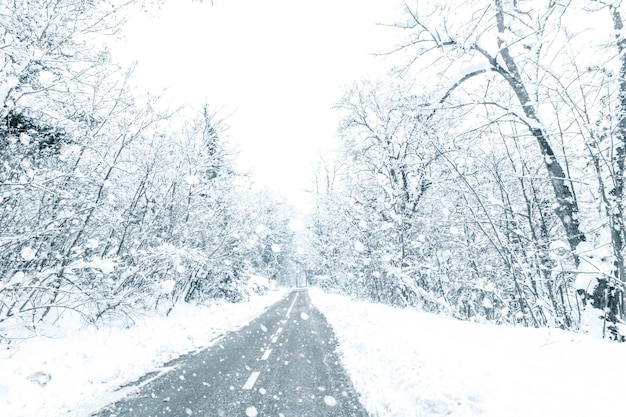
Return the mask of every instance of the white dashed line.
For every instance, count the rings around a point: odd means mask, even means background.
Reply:
[[[299,293],[296,293],[296,294],[293,301],[286,314],[287,319],[289,317],[291,312],[298,297]]]
[[[260,372],[256,371],[251,374],[242,388],[244,390],[248,390],[252,389],[256,381],[260,374]]]
[[[260,371],[253,371],[241,389],[245,390],[251,390],[254,386],[260,374]],[[286,317],[289,318],[299,294],[297,292],[286,314]],[[276,343],[280,334],[283,332],[283,327],[279,327],[271,340],[271,343]],[[267,361],[273,349],[266,349],[263,354],[261,358],[262,361]]]

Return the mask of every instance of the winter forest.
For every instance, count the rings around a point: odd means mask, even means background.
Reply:
[[[27,0],[2,2],[0,26],[2,43],[2,71],[0,95],[3,104],[0,137],[0,247],[0,323],[9,320],[31,328],[68,314],[78,314],[90,323],[129,319],[136,310],[159,309],[166,313],[175,303],[222,298],[232,301],[243,301],[256,285],[248,282],[252,272],[273,278],[282,272],[291,237],[284,199],[250,187],[250,180],[233,169],[234,153],[223,139],[224,125],[208,104],[200,109],[165,109],[156,96],[135,96],[130,82],[133,68],[121,68],[113,62],[103,39],[119,30],[134,1]]]
[[[315,175],[317,200],[311,228],[319,273],[318,284],[385,303],[418,306],[426,310],[446,313],[462,319],[593,331],[602,336],[621,340],[623,336],[625,265],[624,183],[626,132],[626,40],[622,35],[624,10],[619,1],[551,1],[495,0],[489,1],[407,2],[399,25],[406,31],[406,42],[397,48],[400,64],[384,79],[355,82],[336,106],[344,117],[338,131],[342,146],[339,158],[319,161]]]
[[[133,67],[123,67],[112,58],[107,39],[116,36],[129,13],[158,7],[158,1],[108,0],[0,0],[0,326],[33,330],[70,314],[95,325],[131,320],[134,314],[153,309],[166,314],[177,303],[224,299],[235,303],[266,289],[259,276],[284,284],[300,273],[310,285],[390,305],[416,307],[466,320],[586,331],[619,341],[623,340],[626,227],[626,38],[622,36],[626,11],[619,0],[548,0],[406,1],[394,24],[404,40],[389,55],[389,73],[379,79],[355,80],[335,106],[342,119],[337,129],[338,152],[325,154],[314,163],[309,187],[313,201],[310,213],[298,213],[282,195],[255,186],[252,178],[234,168],[238,152],[228,143],[228,123],[214,110],[220,103],[171,109],[156,95],[138,94],[133,87]],[[0,342],[10,342],[10,333],[0,333]],[[305,225],[299,230],[291,226],[296,218]]]

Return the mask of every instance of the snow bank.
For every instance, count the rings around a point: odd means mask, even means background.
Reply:
[[[618,414],[623,391],[621,380],[626,373],[626,361],[620,359],[626,355],[626,345],[596,339],[591,336],[551,329],[534,329],[475,324],[406,309],[398,309],[328,294],[312,289],[310,293],[314,304],[324,313],[336,332],[339,342],[338,352],[366,408],[372,415],[389,417],[424,416],[432,417],[445,416],[529,417],[554,416],[583,417]]]
[[[128,390],[115,390],[121,386],[135,380],[173,358],[209,345],[222,334],[241,327],[259,315],[262,311],[285,295],[285,291],[270,291],[267,295],[252,297],[250,302],[239,304],[217,303],[209,307],[178,305],[172,311],[169,317],[153,316],[140,318],[132,328],[90,328],[71,331],[65,330],[55,338],[39,336],[24,341],[8,349],[0,350],[0,416],[23,417],[83,417],[124,395]]]

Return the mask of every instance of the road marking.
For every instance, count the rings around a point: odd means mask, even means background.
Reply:
[[[279,327],[276,333],[277,334],[278,334],[282,333],[283,329],[281,326],[280,329]]]
[[[271,343],[276,343],[278,339],[278,335],[277,335],[273,337],[271,341]]]
[[[290,314],[298,297],[299,293],[296,293],[296,294],[293,301],[286,314],[286,317],[289,318],[290,316]]]
[[[272,349],[267,349],[264,353],[261,358],[261,360],[266,361],[269,357],[272,351]]]
[[[242,388],[244,390],[248,390],[252,389],[256,381],[260,374],[260,372],[256,371],[251,374]]]

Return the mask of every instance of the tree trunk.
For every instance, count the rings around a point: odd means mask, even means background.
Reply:
[[[499,52],[503,59],[505,66],[500,65],[496,59],[481,48],[476,49],[485,56],[493,67],[507,82],[517,97],[524,112],[530,132],[536,140],[542,154],[545,166],[550,176],[550,181],[555,194],[557,205],[555,212],[564,228],[569,245],[573,253],[574,261],[578,266],[579,260],[575,252],[577,245],[586,240],[585,236],[580,230],[578,216],[578,206],[569,181],[550,144],[538,116],[537,111],[524,84],[517,64],[511,55],[507,46],[502,39],[498,38]],[[507,29],[504,20],[504,13],[501,0],[495,0],[497,28],[499,33],[504,34]]]

